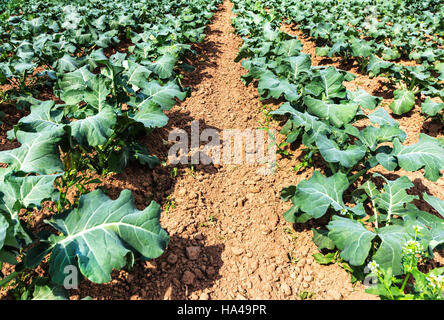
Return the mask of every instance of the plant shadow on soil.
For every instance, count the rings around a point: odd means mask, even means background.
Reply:
[[[185,60],[187,64],[191,65],[196,69],[190,73],[191,72],[181,72],[184,77],[181,82],[184,87],[189,87],[194,88],[196,87],[205,80],[213,78],[213,75],[206,70],[211,69],[216,69],[218,66],[217,60],[221,53],[221,44],[217,42],[209,40],[205,40],[204,42],[197,44],[192,44],[192,49],[195,53],[195,55],[192,55]],[[222,32],[218,30],[207,30],[207,36],[213,34],[221,34]]]
[[[444,133],[444,123],[440,123],[438,120],[434,119],[428,119],[428,120],[424,122],[422,127],[421,129],[421,133],[424,133],[428,135],[436,138]]]
[[[79,284],[79,290],[70,290],[70,295],[74,298],[83,298],[88,295],[98,299],[112,299],[121,300],[138,299],[149,300],[153,299],[160,300],[164,299],[183,300],[188,298],[193,292],[206,290],[212,287],[217,280],[221,278],[219,271],[223,264],[221,255],[225,248],[224,244],[204,246],[205,236],[200,235],[190,239],[181,237],[176,234],[171,237],[170,244],[165,253],[157,259],[149,261],[143,261],[137,260],[132,270],[113,271],[112,276],[113,280],[109,283],[103,284],[95,284],[86,280]],[[200,251],[197,258],[193,261],[187,257],[184,247],[199,247]]]
[[[136,297],[142,299],[186,299],[195,291],[203,291],[207,288],[211,288],[216,280],[220,278],[219,271],[223,263],[221,255],[225,248],[224,244],[204,246],[205,236],[194,233],[195,225],[170,229],[170,243],[168,249],[160,258],[147,262],[138,262],[130,272],[120,271],[114,271],[112,283],[97,285],[87,281],[81,284],[80,291],[72,291],[71,295],[89,295],[98,299],[130,299]],[[195,165],[192,172],[190,165],[183,164],[175,165],[171,164],[161,165],[153,169],[141,165],[137,163],[133,163],[119,174],[115,174],[103,180],[102,187],[112,199],[117,198],[123,189],[130,189],[133,193],[136,207],[142,211],[153,199],[162,205],[162,217],[176,221],[178,215],[190,213],[178,206],[175,214],[170,214],[166,206],[174,202],[175,186],[183,175],[206,174],[214,174],[223,166],[213,165]],[[167,126],[156,130],[147,136],[141,137],[139,142],[147,147],[149,153],[157,156],[161,162],[167,161],[168,151],[172,144],[168,140],[169,133],[176,128],[183,130],[188,133],[188,145],[191,145],[191,124],[195,119],[189,113],[177,109],[167,113],[170,120]],[[197,247],[201,248],[199,259],[193,260],[187,258],[186,251],[190,247]],[[199,119],[199,130],[213,129],[219,132],[219,128],[207,125],[204,119]],[[186,238],[187,234],[191,234],[190,238]]]
[[[15,140],[11,141],[7,140],[7,131],[11,130],[15,124],[17,124],[19,120],[28,113],[24,110],[19,110],[12,104],[5,103],[0,105],[0,110],[5,114],[4,117],[0,118],[2,125],[0,125],[0,151],[3,151],[13,149],[19,147],[20,144]]]
[[[159,166],[152,170],[134,162],[120,174],[115,175],[110,183],[105,183],[104,188],[109,191],[112,198],[116,198],[123,188],[130,186],[134,194],[136,206],[144,208],[152,199],[163,205],[174,190],[174,186],[179,175],[186,174],[186,170],[190,170],[191,166],[186,164]],[[221,31],[212,29],[211,22],[206,29],[206,36],[204,42],[192,44],[192,50],[194,54],[184,59],[184,63],[191,65],[195,68],[193,72],[186,72],[180,68],[179,72],[182,76],[181,85],[190,90],[190,94],[199,89],[199,84],[213,77],[207,70],[218,68],[217,59],[222,53],[220,43],[208,39],[210,35],[223,33]],[[168,126],[154,130],[151,134],[140,138],[138,142],[146,146],[150,154],[156,155],[161,162],[167,160],[168,151],[172,144],[168,142],[169,133],[175,129],[185,130],[189,138],[188,144],[190,147],[191,123],[195,120],[199,120],[200,133],[205,129],[214,129],[220,132],[218,128],[207,126],[204,119],[195,119],[190,116],[190,112],[180,111],[182,105],[188,103],[189,96],[184,102],[178,100],[172,110],[165,112],[169,118]],[[218,171],[214,165],[197,165],[191,168],[194,170],[212,174]]]
[[[222,31],[214,29],[211,26],[213,22],[206,26],[206,36],[203,42],[192,44],[191,49],[194,53],[186,58],[184,62],[196,68],[191,72],[186,72],[182,71],[183,78],[181,82],[184,87],[196,88],[201,83],[205,80],[213,78],[213,76],[206,70],[211,69],[217,69],[218,63],[216,62],[222,53],[222,44],[218,42],[209,39],[211,35],[221,35]]]
[[[178,110],[169,113],[170,121],[167,126],[156,130],[149,135],[141,137],[138,142],[147,147],[149,153],[155,155],[164,164],[151,169],[147,166],[144,166],[134,162],[124,169],[122,173],[116,174],[104,179],[102,185],[112,199],[116,199],[122,190],[126,188],[133,191],[136,206],[141,209],[148,205],[152,199],[163,205],[174,191],[175,184],[177,183],[180,176],[188,174],[193,175],[196,173],[215,174],[221,166],[212,164],[206,165],[199,164],[191,166],[191,163],[187,164],[171,164],[167,163],[169,149],[175,142],[168,142],[168,137],[170,132],[175,129],[184,130],[188,136],[188,146],[191,146],[191,124],[195,119],[189,116],[189,112],[183,112]],[[218,128],[206,125],[205,120],[199,119],[199,131],[206,129],[213,129],[219,132]],[[207,143],[201,142],[201,146]]]

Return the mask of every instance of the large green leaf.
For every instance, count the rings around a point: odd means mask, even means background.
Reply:
[[[440,103],[434,102],[429,98],[428,98],[422,103],[421,108],[421,112],[427,115],[432,117],[437,115],[440,111],[444,109],[444,103]]]
[[[328,230],[317,230],[313,228],[312,227],[313,236],[312,241],[317,245],[319,250],[325,249],[332,250],[336,247],[334,243],[328,236]]]
[[[330,133],[330,129],[328,125],[327,125],[321,121],[317,117],[313,116],[306,112],[302,113],[293,108],[289,103],[285,103],[280,106],[280,108],[276,110],[271,112],[270,114],[275,115],[279,115],[290,114],[293,122],[297,127],[303,127],[307,131],[312,130],[320,134],[325,134]]]
[[[324,135],[318,135],[316,140],[316,144],[320,152],[324,159],[328,162],[335,163],[339,163],[343,166],[349,168],[354,166],[360,160],[365,156],[366,152],[366,147],[362,145],[351,145],[342,151],[336,143],[336,142],[328,138]]]
[[[146,103],[151,100],[158,104],[162,109],[167,110],[171,109],[175,105],[176,101],[175,99],[176,97],[181,100],[185,99],[186,93],[181,91],[179,87],[173,82],[168,82],[165,86],[160,85],[158,81],[150,81],[152,82],[147,82],[142,85],[142,93],[146,96],[136,107],[136,109],[141,109],[142,105]]]
[[[299,79],[301,74],[303,74],[309,72],[311,68],[311,60],[310,55],[306,54],[301,54],[297,56],[293,56],[288,59],[290,63],[291,68],[292,76],[295,80]]]
[[[413,92],[408,90],[403,89],[399,89],[394,91],[394,95],[395,101],[390,104],[390,108],[393,112],[393,113],[397,115],[401,115],[408,112],[414,107],[415,103],[415,96]]]
[[[36,208],[41,208],[42,201],[49,200],[55,200],[58,194],[54,189],[54,180],[60,175],[50,175],[17,177],[9,173],[0,184],[0,209],[1,225],[0,229],[4,229],[8,224],[5,235],[1,230],[0,237],[2,242],[7,245],[19,249],[21,244],[29,244],[32,240],[22,226],[19,217],[19,211],[23,208],[29,209]],[[12,253],[2,252],[9,257]]]
[[[168,53],[162,55],[156,62],[152,63],[147,63],[147,65],[151,70],[153,72],[158,75],[160,79],[167,79],[171,77],[172,76],[174,67],[176,62],[176,58]]]
[[[27,116],[20,119],[20,130],[31,132],[39,132],[41,133],[45,131],[54,132],[60,131],[60,127],[63,116],[63,110],[56,107],[54,102],[50,100],[51,101],[42,101],[35,105],[31,106],[31,113]]]
[[[140,122],[147,128],[154,128],[158,127],[159,128],[165,126],[168,122],[168,117],[164,113],[162,109],[155,103],[151,99],[142,105],[139,105],[140,109],[133,115],[129,116],[136,121]],[[137,103],[130,103],[130,105],[137,106]]]
[[[356,91],[347,91],[347,95],[350,100],[351,101],[357,104],[363,108],[372,110],[376,108],[382,100],[382,98],[373,96],[368,93],[365,90],[359,89]]]
[[[390,68],[393,64],[393,63],[382,60],[373,55],[370,58],[369,63],[367,67],[367,71],[372,73],[375,76],[379,75],[382,72],[384,72]]]
[[[350,42],[353,56],[358,57],[368,57],[373,53],[373,49],[370,43],[366,40],[362,39],[353,38],[349,40],[351,41]]]
[[[0,152],[0,162],[7,163],[9,169],[26,172],[42,174],[50,174],[63,171],[63,165],[60,159],[60,155],[57,143],[61,140],[63,134],[63,130],[54,132],[48,132],[46,131],[37,133],[17,132],[17,138],[21,145],[21,146],[15,149]]]
[[[359,222],[346,218],[334,216],[332,220],[327,226],[329,231],[328,235],[330,239],[332,239],[341,252],[340,256],[352,265],[357,266],[363,265],[367,257],[368,257],[372,242],[376,235],[368,230]]]
[[[339,211],[346,210],[342,197],[349,184],[346,174],[338,173],[330,177],[323,176],[319,171],[315,171],[312,177],[308,180],[301,181],[297,186],[296,192],[292,200],[296,203],[302,211],[309,214],[314,218],[320,218],[325,214],[328,208],[332,207],[334,210]]]
[[[276,54],[281,55],[287,57],[294,58],[292,57],[297,56],[302,48],[302,43],[297,39],[289,39],[291,40],[286,40],[281,42]]]
[[[326,68],[328,69],[318,71],[320,72],[317,80],[315,80],[308,85],[306,87],[307,92],[314,94],[316,96],[323,94],[328,101],[335,98],[344,98],[346,94],[345,88],[343,85],[344,75],[335,68],[333,67]]]
[[[415,186],[412,183],[407,176],[403,176],[395,180],[388,180],[383,176],[377,173],[373,176],[381,177],[385,180],[384,191],[378,194],[374,197],[375,203],[379,210],[383,210],[388,216],[389,219],[394,213],[403,209],[407,203],[409,203],[418,198],[419,197],[407,194],[407,190]]]
[[[367,116],[372,123],[378,124],[380,125],[399,126],[399,123],[392,118],[386,110],[382,108],[378,108],[377,110]]]
[[[424,247],[429,249],[430,254],[435,248],[444,243],[444,219],[438,217],[427,212],[419,210],[416,206],[412,205],[408,205],[405,210],[404,210],[398,214],[402,217],[405,222],[406,230],[411,234],[411,238],[415,237],[414,236],[414,226],[421,226],[422,228],[420,231],[420,240]]]
[[[358,188],[358,190],[362,190],[368,195],[369,199],[373,202],[376,196],[380,193],[376,186],[371,180],[368,180]]]
[[[109,81],[102,77],[97,77],[90,79],[87,83],[88,87],[92,89],[84,92],[84,101],[88,103],[89,105],[93,107],[99,112],[107,106],[106,101],[107,97],[111,91]]]
[[[411,237],[406,231],[404,227],[400,226],[385,226],[387,227],[380,228],[377,233],[379,238],[381,239],[381,244],[379,248],[373,257],[373,258],[380,266],[382,268],[386,269],[390,267],[393,271],[393,275],[399,275],[403,273],[402,262],[402,247]]]
[[[132,261],[133,252],[138,252],[146,259],[156,258],[162,254],[168,243],[169,239],[167,234],[161,227],[159,222],[160,214],[160,206],[153,201],[144,211],[138,211],[134,206],[133,199],[130,191],[124,190],[117,200],[111,200],[100,190],[96,190],[81,197],[77,208],[65,213],[63,217],[54,219],[50,223],[63,234],[59,236],[51,236],[52,252],[50,260],[50,272],[54,282],[62,284],[66,275],[62,272],[67,265],[78,266],[81,273],[91,281],[97,283],[105,283],[111,280],[110,272],[114,269],[120,269]]]
[[[338,128],[340,128],[351,121],[354,118],[359,107],[356,103],[335,104],[329,103],[319,100],[307,96],[304,101],[308,108],[308,112],[330,122],[330,123]]]
[[[57,60],[56,64],[57,72],[61,74],[68,72],[72,72],[78,69],[79,66],[77,61],[71,56],[69,54],[65,54],[63,57],[58,60]]]
[[[291,102],[299,100],[298,90],[297,86],[291,83],[286,79],[280,79],[269,70],[261,75],[258,84],[258,92],[266,99],[272,97],[275,99],[279,99],[283,95],[285,96],[286,100]],[[265,92],[268,91],[268,94]]]
[[[444,218],[444,201],[438,198],[431,196],[426,193],[423,193],[423,199],[430,205]]]
[[[70,126],[72,135],[78,143],[84,146],[89,146],[96,147],[94,146],[104,145],[113,133],[116,120],[116,114],[109,105],[105,107],[101,107],[101,111],[95,115],[87,117],[83,119],[71,122]]]
[[[17,207],[30,209],[35,207],[40,208],[41,206],[41,202],[45,200],[54,200],[57,194],[54,188],[54,180],[60,175],[49,175],[33,176],[17,177],[9,173],[5,178],[3,182],[0,182],[1,191],[0,195],[0,209],[8,212],[13,213]]]
[[[419,138],[419,142],[415,144],[407,146],[402,145],[396,138],[393,142],[394,148],[392,155],[397,158],[400,167],[405,170],[410,171],[415,171],[425,168],[425,177],[430,180],[435,181],[442,175],[440,171],[444,169],[444,149],[438,140],[420,132]]]
[[[90,72],[87,66],[83,66],[85,67],[80,68],[75,71],[65,74],[61,80],[58,83],[59,88],[62,90],[60,97],[66,104],[70,104],[74,105],[82,101],[84,96],[84,92],[87,88],[87,82],[97,76]]]
[[[401,141],[404,141],[406,137],[406,133],[397,126],[383,125],[379,128],[371,126],[366,127],[362,130],[356,135],[370,150],[375,151],[379,143],[386,142],[390,142],[397,138]]]
[[[147,82],[149,77],[152,72],[144,66],[136,63],[132,61],[128,61],[128,69],[126,73],[128,80],[127,80],[129,84],[137,86],[138,88],[142,87],[143,83]]]
[[[31,300],[69,300],[69,296],[68,293],[65,288],[57,285],[51,284],[47,284],[49,285],[35,285],[35,288],[33,294],[33,299]]]

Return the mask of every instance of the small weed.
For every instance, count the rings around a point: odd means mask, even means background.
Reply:
[[[172,178],[176,178],[178,175],[178,169],[179,168],[175,167],[171,170],[170,175]]]
[[[74,169],[66,171],[64,175],[59,178],[55,180],[55,184],[58,190],[59,194],[58,199],[56,204],[57,208],[56,213],[60,213],[66,210],[76,207],[81,196],[89,192],[88,188],[87,186],[91,184],[97,184],[101,183],[101,180],[94,178],[88,176],[81,173]],[[71,202],[68,198],[68,193],[71,188],[75,188],[75,194]]]
[[[164,207],[165,212],[168,212],[169,210],[174,209],[176,208],[176,204],[174,200],[171,199],[171,196],[168,196],[166,199],[166,201]]]
[[[305,154],[302,161],[292,168],[294,172],[299,172],[306,168],[314,167],[313,166],[313,161],[310,155],[311,154]]]
[[[0,91],[0,104],[1,104],[9,100],[9,93],[7,92]],[[1,114],[3,114],[4,117],[4,113],[1,113],[0,114],[0,119],[2,116]]]
[[[298,296],[303,300],[305,300],[313,298],[315,295],[315,293],[307,291],[303,291],[298,294]]]
[[[36,214],[32,211],[26,211],[24,215],[25,217],[26,222],[28,226],[28,228],[32,227],[30,225],[31,220],[35,215]]]
[[[290,228],[284,228],[283,231],[287,234],[288,234],[292,241],[296,240],[298,237],[295,231]]]
[[[264,121],[258,121],[258,123],[261,127],[262,129],[266,129],[265,130],[270,128],[270,125],[272,121],[272,117],[271,113],[273,110],[271,106],[263,105],[261,110],[264,115]]]
[[[215,225],[217,220],[216,220],[215,216],[211,215],[207,218],[207,222],[201,223],[201,227],[203,227],[214,226]]]
[[[295,264],[300,260],[297,258],[296,257],[294,251],[290,252],[288,252],[288,256],[290,263]]]
[[[195,167],[194,165],[190,165],[188,173],[188,175],[193,176],[191,177],[196,178],[195,173]]]

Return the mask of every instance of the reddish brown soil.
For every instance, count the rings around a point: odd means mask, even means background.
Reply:
[[[115,271],[109,284],[95,284],[83,280],[79,290],[71,290],[72,300],[89,296],[98,299],[298,299],[303,292],[314,293],[312,299],[375,299],[366,293],[362,284],[352,285],[349,274],[338,265],[322,266],[313,261],[312,255],[318,251],[312,240],[312,228],[320,225],[312,223],[297,226],[296,230],[282,218],[283,213],[291,204],[282,202],[279,195],[282,188],[294,184],[311,176],[313,168],[297,174],[292,170],[302,152],[297,148],[291,158],[278,157],[278,169],[272,175],[258,175],[258,165],[179,166],[176,174],[173,170],[174,166],[168,163],[152,171],[143,166],[131,165],[123,173],[104,177],[102,185],[113,199],[124,189],[132,189],[138,209],[143,209],[153,199],[163,204],[161,223],[171,237],[170,245],[163,256],[150,262],[137,262],[132,270]],[[201,130],[206,128],[227,129],[257,129],[264,120],[264,115],[261,111],[262,103],[253,84],[246,88],[239,77],[247,72],[234,60],[242,40],[235,34],[230,22],[232,4],[226,0],[215,15],[203,43],[195,47],[198,54],[190,59],[197,70],[186,76],[182,83],[191,88],[191,96],[168,112],[170,119],[169,125],[140,140],[162,160],[167,160],[168,143],[162,144],[158,141],[168,140],[168,134],[172,129],[179,128],[190,132],[191,121],[199,120]],[[415,183],[417,192],[427,191],[443,199],[444,178],[435,183],[424,180],[421,173],[396,172],[408,175]],[[423,121],[419,114],[415,119],[416,111],[399,121],[410,136],[409,144],[415,142]],[[31,225],[38,229],[50,213],[45,210],[36,213]],[[372,93],[382,88],[374,79],[369,79],[368,85],[360,87]],[[41,273],[47,268],[44,264],[37,272]],[[273,122],[272,127],[279,128],[278,124]],[[11,267],[5,267],[3,271],[10,271]],[[0,296],[5,296],[5,292],[0,290]]]

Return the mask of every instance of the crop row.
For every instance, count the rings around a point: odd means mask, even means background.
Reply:
[[[307,160],[318,156],[325,164],[316,170],[311,178],[282,190],[282,200],[293,202],[292,208],[284,214],[285,219],[294,223],[304,223],[312,219],[329,218],[325,229],[313,229],[313,240],[324,254],[316,254],[316,261],[326,264],[344,260],[354,278],[363,280],[366,266],[370,267],[372,275],[379,278],[378,286],[368,290],[384,298],[395,299],[406,298],[437,299],[442,298],[442,275],[444,268],[433,269],[426,274],[418,270],[418,262],[426,258],[433,258],[433,252],[444,245],[444,201],[424,193],[422,197],[443,217],[436,216],[418,209],[413,201],[419,197],[407,192],[414,186],[407,176],[402,176],[395,180],[390,180],[380,173],[371,174],[371,170],[391,172],[401,169],[408,171],[424,170],[425,178],[435,181],[441,177],[444,166],[444,142],[422,133],[417,144],[403,145],[406,135],[397,122],[380,105],[381,98],[372,96],[363,90],[351,91],[346,89],[343,83],[354,78],[353,74],[331,67],[319,67],[311,65],[311,57],[301,52],[302,44],[296,37],[280,31],[282,18],[275,6],[293,11],[286,1],[273,1],[273,7],[269,1],[253,0],[233,0],[236,17],[232,19],[232,24],[244,40],[237,59],[249,72],[242,78],[246,85],[255,81],[260,95],[263,99],[282,99],[286,101],[271,114],[288,116],[288,120],[281,132],[287,136],[286,143],[299,143],[304,146]],[[415,278],[414,285],[407,283],[410,276]],[[440,280],[440,286],[434,284],[435,278]],[[367,115],[365,109],[373,111]]]
[[[8,284],[16,277],[37,267],[46,256],[49,260],[50,281],[47,286],[37,285],[34,298],[49,292],[60,292],[59,286],[65,284],[67,267],[73,266],[79,269],[79,280],[84,277],[95,283],[110,282],[112,270],[134,265],[135,258],[152,259],[161,256],[170,239],[159,223],[161,208],[154,200],[144,211],[136,210],[130,190],[123,190],[117,200],[112,200],[99,189],[89,192],[87,186],[97,181],[85,173],[89,170],[102,174],[121,171],[133,160],[152,168],[160,162],[144,146],[135,142],[137,137],[167,124],[169,118],[163,113],[175,105],[177,99],[183,100],[187,94],[181,87],[179,69],[192,70],[183,60],[192,51],[190,43],[203,41],[205,26],[211,18],[219,0],[167,1],[76,1],[75,5],[67,5],[68,1],[51,2],[36,0],[24,3],[18,9],[4,3],[0,30],[2,34],[0,73],[0,81],[10,83],[13,89],[10,99],[18,101],[17,106],[30,108],[30,113],[21,119],[8,134],[8,138],[15,139],[21,144],[18,148],[0,152],[0,162],[9,166],[0,170],[0,263],[16,264],[15,271],[0,281],[2,285]],[[19,217],[22,210],[40,209],[45,200],[52,200],[56,207],[52,220],[46,221],[56,232],[33,234]],[[44,81],[54,86],[54,95],[64,103],[39,100],[26,94],[33,93],[29,78],[34,78],[33,87]],[[122,42],[128,53],[117,52],[111,55],[108,50]],[[74,199],[68,197],[69,190],[78,190]],[[36,74],[35,68],[43,70]]]
[[[317,44],[316,54],[320,56],[339,56],[346,62],[352,59],[356,61],[362,70],[372,77],[381,75],[387,77],[391,86],[397,89],[394,92],[395,100],[390,106],[393,113],[399,115],[407,113],[414,107],[416,97],[425,100],[422,104],[422,112],[428,116],[442,118],[444,110],[444,91],[443,87],[444,75],[444,44],[443,40],[444,30],[444,9],[440,0],[411,1],[377,1],[373,0],[361,1],[297,1],[289,0],[287,1],[271,1],[268,5],[273,7],[284,19],[293,23],[309,36],[315,39]],[[416,65],[404,65],[401,60],[415,61]]]

